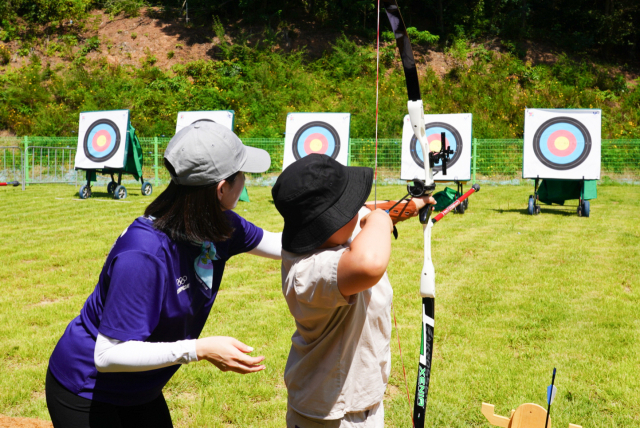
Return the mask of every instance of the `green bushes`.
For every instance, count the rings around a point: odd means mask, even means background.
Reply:
[[[201,60],[173,66],[172,70],[164,71],[154,66],[157,59],[149,51],[139,67],[107,65],[104,60],[87,61],[56,71],[35,62],[20,69],[8,69],[0,77],[0,129],[8,129],[20,135],[71,135],[77,130],[78,112],[90,110],[131,109],[131,122],[142,136],[173,135],[177,111],[192,110],[234,110],[236,114],[236,131],[243,137],[282,137],[287,113],[299,111],[351,112],[351,138],[371,138],[375,133],[375,53],[371,47],[358,45],[343,36],[322,58],[311,61],[302,53],[286,53],[227,44],[222,61]],[[473,136],[479,138],[522,138],[525,108],[601,108],[603,112],[603,138],[640,138],[640,91],[603,66],[587,65],[561,57],[560,65],[551,66],[527,64],[509,54],[495,54],[481,46],[473,47],[467,44],[459,47],[474,63],[460,62],[442,78],[428,67],[420,79],[426,113],[472,112],[473,116]],[[403,117],[406,113],[406,93],[404,77],[397,58],[393,57],[380,70],[380,112],[378,135],[382,138],[395,138],[401,135]],[[57,41],[63,47],[78,41],[70,38]],[[99,40],[82,45],[99,49]]]
[[[0,46],[0,65],[4,65],[8,64],[11,58],[11,51],[6,45],[2,44]]]
[[[419,31],[414,27],[407,27],[407,33],[412,43],[422,45],[437,44],[440,39],[440,36],[431,34],[429,31]],[[383,40],[390,42],[395,41],[395,37],[392,31],[384,31],[382,35]]]

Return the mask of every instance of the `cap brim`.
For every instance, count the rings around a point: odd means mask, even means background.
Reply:
[[[271,162],[269,153],[264,150],[252,147],[245,146],[247,156],[246,160],[243,165],[239,169],[239,171],[250,173],[259,173],[266,172],[270,167]]]
[[[337,231],[353,219],[370,195],[373,182],[373,169],[366,167],[348,167],[348,184],[345,190],[336,203],[315,219],[309,223],[300,227],[292,227],[285,222],[282,238],[282,245],[285,250],[295,253],[303,253],[314,250],[321,245]]]

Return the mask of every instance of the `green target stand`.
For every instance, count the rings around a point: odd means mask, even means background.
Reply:
[[[585,217],[590,217],[590,200],[597,198],[597,180],[573,180],[535,179],[534,195],[529,196],[528,211],[530,215],[540,214],[540,207],[538,201],[548,205],[556,204],[564,207],[566,200],[578,200],[577,211],[578,216]]]
[[[97,181],[97,173],[108,175],[112,178],[107,187],[107,191],[115,199],[125,199],[129,193],[122,183],[122,174],[129,174],[141,183],[141,192],[143,196],[151,196],[153,189],[151,183],[144,180],[142,168],[143,162],[143,152],[139,141],[129,121],[129,110],[114,110],[112,111],[84,112],[80,113],[80,122],[78,136],[78,146],[76,154],[75,169],[86,171],[86,184],[81,186],[79,193],[80,199],[86,199],[92,196],[91,182]]]

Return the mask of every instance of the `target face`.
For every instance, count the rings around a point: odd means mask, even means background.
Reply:
[[[533,146],[534,152],[539,161],[546,166],[552,169],[559,170],[569,170],[583,163],[588,157],[591,150],[592,142],[591,135],[587,129],[582,123],[575,119],[567,117],[556,117],[545,122],[536,130],[533,140]]]
[[[452,167],[458,160],[461,156],[463,146],[462,137],[456,128],[448,124],[440,122],[426,124],[425,131],[429,145],[430,152],[439,152],[441,149],[441,133],[445,132],[445,148],[451,148],[454,152],[453,156],[447,161],[447,168]],[[420,168],[424,168],[424,157],[421,145],[415,136],[411,137],[410,148],[411,156],[413,160]],[[440,159],[434,166],[433,171],[442,171],[442,162]]]
[[[108,119],[100,119],[90,125],[85,135],[83,146],[86,157],[94,162],[103,162],[113,157],[118,150],[121,141],[120,132],[116,124],[112,121]]]
[[[298,160],[312,153],[324,154],[336,159],[340,151],[340,139],[338,134],[334,127],[325,122],[318,121],[308,123],[301,127],[296,133],[293,140],[292,149],[295,159]]]

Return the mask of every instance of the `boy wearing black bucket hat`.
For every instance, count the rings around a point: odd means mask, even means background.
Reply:
[[[391,251],[392,218],[386,212],[379,209],[372,211],[363,206],[370,193],[373,179],[373,169],[362,167],[345,167],[326,155],[312,154],[293,163],[281,174],[272,190],[274,202],[285,223],[282,238],[282,289],[297,328],[292,338],[292,344],[285,370],[285,381],[288,391],[287,428],[340,427],[376,428],[385,426],[382,402],[390,370],[390,338],[391,328],[390,309],[393,292],[386,273]],[[431,199],[417,198],[402,210],[402,220],[415,215],[425,203],[436,203]],[[399,215],[393,221],[400,221]]]

